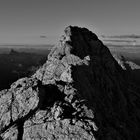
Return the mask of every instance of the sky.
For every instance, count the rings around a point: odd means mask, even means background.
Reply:
[[[140,0],[0,0],[0,44],[51,44],[56,43],[59,38],[63,33],[64,28],[70,25],[77,25],[82,27],[86,27],[98,35],[110,35],[133,34],[140,34]]]

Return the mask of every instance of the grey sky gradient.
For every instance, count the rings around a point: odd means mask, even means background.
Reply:
[[[0,0],[0,44],[8,43],[35,44],[55,43],[58,38],[62,33],[65,27],[69,25],[76,25],[83,26],[87,27],[98,35],[104,34],[105,35],[109,35],[132,34],[140,34],[140,0]],[[43,38],[39,36],[47,36]]]

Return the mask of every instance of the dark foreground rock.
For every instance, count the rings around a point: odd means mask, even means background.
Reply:
[[[94,33],[85,28],[73,27],[70,26],[65,29],[65,33],[57,45],[51,51],[45,64],[33,75],[29,78],[22,78],[12,84],[10,90],[4,90],[0,92],[0,133],[1,139],[8,140],[36,140],[40,139],[53,140],[139,140],[140,136],[140,95],[138,90],[130,82],[124,65],[114,59],[109,50],[98,38]]]

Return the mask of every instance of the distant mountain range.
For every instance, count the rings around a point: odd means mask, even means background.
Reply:
[[[45,48],[43,47],[47,48],[45,47],[50,48],[51,48],[55,45],[49,44],[0,44],[0,48],[4,48],[2,47],[6,48],[4,47],[9,48],[14,48],[12,47],[17,48],[15,47],[20,48]]]

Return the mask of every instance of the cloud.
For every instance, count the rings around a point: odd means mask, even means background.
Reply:
[[[45,35],[40,35],[40,38],[47,38],[47,36]]]
[[[136,42],[136,40],[113,40],[109,39],[105,39],[102,41],[109,42],[126,42],[127,43]]]
[[[134,34],[130,35],[118,35],[110,36],[102,35],[102,38],[112,38],[125,39],[140,39],[140,35],[137,35]]]

